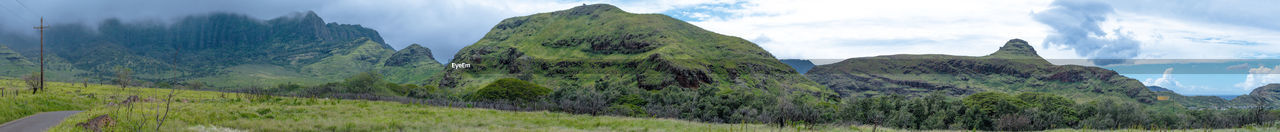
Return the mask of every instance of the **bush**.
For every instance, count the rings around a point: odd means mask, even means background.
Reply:
[[[1007,114],[1014,114],[1022,111],[1026,103],[1016,98],[1004,93],[996,92],[982,92],[984,93],[979,93],[965,97],[962,101],[965,107],[967,108],[976,110],[976,114],[982,118],[977,124],[970,124],[980,127],[979,129],[986,130],[992,130],[994,125],[993,122]]]
[[[485,100],[504,100],[525,102],[534,101],[549,93],[553,90],[532,83],[517,79],[511,78],[505,78],[503,79],[499,79],[487,85],[478,91],[472,96],[476,99]]]
[[[375,73],[371,72],[363,72],[350,77],[345,79],[343,83],[347,88],[345,92],[350,93],[374,93],[381,89],[385,87],[384,84],[385,82],[380,74]]]

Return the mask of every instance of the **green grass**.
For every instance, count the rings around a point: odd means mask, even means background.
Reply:
[[[27,86],[16,80],[0,80],[0,90],[3,90],[3,96],[0,96],[0,109],[4,109],[0,113],[0,122],[6,122],[14,120],[41,112],[71,110],[78,110],[90,108],[96,101],[83,99],[79,96],[62,96],[59,94],[50,94],[46,93],[38,94],[32,94],[30,90],[23,88]],[[59,83],[55,83],[50,86],[57,87],[66,87],[66,84]],[[67,93],[74,91],[62,90],[57,90],[57,92]]]
[[[789,126],[781,128],[772,125],[758,124],[727,124],[705,123],[671,119],[579,115],[544,111],[518,112],[485,109],[440,107],[377,101],[280,97],[254,99],[242,94],[201,91],[177,90],[172,109],[160,131],[196,131],[214,129],[227,129],[257,131],[870,131],[872,126],[817,125],[807,128],[800,126]],[[90,85],[86,88],[54,82],[49,91],[32,95],[29,91],[21,95],[0,97],[0,108],[7,108],[0,115],[0,121],[8,121],[41,112],[69,110],[84,110],[54,127],[49,131],[86,131],[75,124],[103,114],[110,114],[118,123],[105,131],[151,131],[155,129],[156,116],[163,113],[163,102],[157,101],[136,103],[132,109],[122,105],[109,106],[107,102],[118,102],[128,95],[138,95],[143,99],[161,100],[171,91],[167,89],[139,88],[128,88],[124,90],[108,85]],[[1213,131],[1279,131],[1275,124],[1231,129],[1213,129]],[[0,80],[0,86],[7,88],[16,87],[17,80]],[[1060,129],[1050,131],[1097,131],[1095,130]],[[1121,131],[1147,131],[1134,129]],[[879,132],[887,128],[877,128]],[[886,131],[899,131],[894,128]]]
[[[684,88],[712,88],[721,89],[738,88],[767,89],[775,93],[790,91],[806,92],[832,95],[834,92],[804,77],[757,45],[741,38],[719,34],[662,14],[633,14],[611,5],[597,4],[580,6],[570,9],[505,19],[497,25],[480,40],[460,50],[452,62],[471,64],[472,68],[458,69],[445,69],[442,88],[462,89],[457,91],[474,91],[487,83],[499,78],[519,78],[554,89],[598,86],[623,87],[639,89]]]
[[[529,112],[517,112],[485,109],[440,107],[377,101],[280,97],[255,100],[241,94],[201,91],[178,90],[169,117],[160,131],[194,131],[198,129],[220,128],[255,131],[745,131],[795,131],[799,127],[791,126],[782,128],[761,124],[718,124],[669,119],[579,115],[541,111]],[[169,89],[130,88],[121,91],[118,87],[107,85],[91,85],[87,88],[73,87],[64,83],[53,83],[50,91],[33,95],[29,93],[19,96],[7,96],[0,99],[4,108],[28,108],[4,112],[4,122],[41,112],[68,110],[84,110],[85,112],[73,115],[49,131],[86,131],[75,124],[103,114],[110,114],[118,123],[105,131],[116,131],[155,130],[156,115],[163,114],[163,97],[169,93]],[[803,130],[836,131],[870,130],[870,127],[856,126],[819,125],[812,129],[798,129]],[[127,106],[105,104],[123,100],[126,95],[138,95],[143,99],[153,99],[158,101],[136,103],[131,109]],[[3,80],[5,84],[17,80]]]
[[[226,73],[213,76],[196,78],[186,82],[206,82],[210,87],[223,88],[232,88],[254,86],[272,86],[285,83],[304,84],[318,84],[332,80],[328,80],[308,77],[305,75],[280,66],[263,64],[244,64],[223,69]]]

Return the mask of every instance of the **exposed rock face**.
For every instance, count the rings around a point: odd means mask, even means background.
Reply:
[[[439,87],[472,90],[497,78],[516,78],[533,82],[553,89],[575,87],[630,87],[653,90],[668,88],[745,88],[826,93],[832,93],[808,80],[758,46],[743,39],[714,33],[668,16],[657,14],[631,14],[611,5],[597,4],[581,6],[566,10],[511,18],[502,21],[480,40],[458,52],[450,63],[466,63],[473,67],[457,69],[447,68],[438,82]]]
[[[1116,72],[1100,68],[1071,65],[1056,66],[1042,59],[1035,53],[1034,49],[1023,40],[1015,39],[1009,41],[998,51],[988,56],[974,57],[939,55],[892,55],[849,59],[833,64],[817,66],[805,74],[811,79],[847,96],[870,96],[884,94],[901,94],[917,96],[935,92],[941,92],[956,96],[961,96],[986,91],[1019,92],[1028,91],[1058,93],[1070,98],[1086,100],[1097,99],[1090,97],[1120,95],[1124,98],[1130,98],[1143,102],[1150,102],[1154,100],[1154,94],[1136,80],[1120,76]]]

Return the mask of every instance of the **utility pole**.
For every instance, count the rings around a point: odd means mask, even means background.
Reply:
[[[40,31],[40,73],[39,78],[40,78],[37,90],[34,90],[33,93],[34,95],[34,92],[40,90],[45,89],[45,72],[44,74],[45,62],[44,56],[43,31],[45,29],[49,27],[46,25],[44,25],[44,20],[42,16],[41,18],[40,25],[34,28]]]

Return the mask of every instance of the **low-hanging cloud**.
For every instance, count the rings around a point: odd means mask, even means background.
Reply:
[[[437,60],[449,61],[458,50],[473,43],[485,35],[493,25],[506,18],[542,12],[547,12],[569,8],[584,3],[546,0],[512,1],[490,0],[447,0],[401,1],[335,0],[238,0],[192,1],[119,0],[105,1],[61,0],[0,0],[0,22],[0,43],[15,45],[29,45],[34,44],[35,31],[31,27],[38,25],[40,17],[44,17],[49,25],[76,24],[87,26],[91,28],[106,19],[118,19],[127,23],[167,23],[185,16],[222,12],[242,14],[259,19],[268,19],[308,11],[314,11],[327,22],[361,25],[378,31],[390,46],[401,48],[413,43],[420,44],[431,49]]]
[[[1140,42],[1134,39],[1129,35],[1124,33],[1120,28],[1112,29],[1111,35],[1098,24],[1107,20],[1109,15],[1115,14],[1114,8],[1107,4],[1099,2],[1087,1],[1057,0],[1051,4],[1052,8],[1044,11],[1032,14],[1035,20],[1052,28],[1055,32],[1050,33],[1044,41],[1044,45],[1049,46],[1064,46],[1075,51],[1077,55],[1083,56],[1088,58],[1096,65],[1105,65],[1125,63],[1129,59],[1136,57],[1140,52]]]

